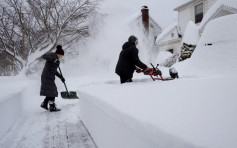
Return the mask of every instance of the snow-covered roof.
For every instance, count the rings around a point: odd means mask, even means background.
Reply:
[[[173,10],[177,11],[181,8],[187,5],[188,5],[193,2],[197,0],[179,0],[178,4],[176,8]]]
[[[142,15],[141,11],[138,11],[132,15],[125,20],[126,23],[129,24],[133,23],[133,22],[141,17],[142,17]],[[149,13],[149,19],[151,19],[160,29],[161,27],[161,26]]]
[[[133,14],[124,21],[128,24],[130,24],[134,22],[134,20],[135,20],[139,18],[140,16],[141,18],[141,11],[137,11],[137,12]]]
[[[173,23],[169,26],[164,29],[161,34],[159,34],[156,40],[156,43],[157,45],[160,40],[161,42],[161,38],[162,39],[166,36],[174,29],[178,26],[178,22],[175,22]]]
[[[210,9],[205,15],[200,25],[199,24],[200,32],[204,32],[203,31],[207,23],[211,20],[215,18],[216,18],[221,11],[224,11],[235,14],[236,12],[237,14],[237,1],[235,0],[218,0]]]

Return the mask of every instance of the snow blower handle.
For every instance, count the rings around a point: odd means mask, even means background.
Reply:
[[[69,99],[69,94],[65,81],[62,83],[64,83],[68,96]],[[63,77],[60,67],[61,66],[58,66],[61,76]]]
[[[151,63],[150,63],[153,68],[154,69],[155,69],[154,65]]]
[[[156,69],[152,63],[150,63],[153,69],[153,73],[157,72],[156,71]],[[158,66],[160,64],[157,64],[157,68]]]

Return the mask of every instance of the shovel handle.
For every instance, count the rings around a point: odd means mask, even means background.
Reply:
[[[65,82],[63,82],[65,86],[66,90],[68,94],[68,99],[69,97],[69,93]],[[59,68],[60,73],[62,77],[63,77],[60,67],[61,66],[58,66]]]

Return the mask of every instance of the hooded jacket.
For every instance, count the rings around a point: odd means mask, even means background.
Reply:
[[[57,70],[58,67],[60,63],[58,62],[53,62],[58,58],[56,54],[56,53],[51,52],[51,53],[46,54],[41,57],[45,60],[47,60],[46,61],[41,77],[41,87],[40,94],[41,96],[52,97],[57,97],[58,95],[57,86],[56,88],[55,81],[55,75],[59,77],[60,78],[62,78],[62,76]]]
[[[130,78],[134,77],[133,76],[133,74],[136,68],[135,66],[136,66],[142,69],[146,69],[147,66],[143,63],[140,60],[138,56],[138,52],[139,52],[135,45],[135,43],[127,42],[122,46],[122,51],[120,53],[118,62],[116,66],[115,72],[119,75],[125,75]]]

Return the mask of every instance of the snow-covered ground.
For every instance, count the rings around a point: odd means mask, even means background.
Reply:
[[[44,98],[44,97],[39,96],[40,84],[40,77],[37,79],[28,79],[20,77],[0,77],[0,88],[1,92],[0,111],[0,116],[1,120],[0,125],[0,148],[30,148],[34,147],[39,148],[49,148],[56,147],[63,148],[68,147],[95,148],[96,146],[93,140],[84,125],[79,116],[79,100],[64,100],[60,98],[56,99],[57,106],[63,110],[60,112],[51,113],[40,108],[40,105]],[[58,89],[64,90],[63,85],[57,80]],[[67,81],[70,82],[70,79]]]
[[[79,88],[79,93],[82,97],[80,106],[82,118],[95,141],[99,147],[107,148],[112,147],[121,148],[142,147],[179,147],[186,148],[195,147],[222,148],[224,147],[233,148],[237,147],[237,130],[236,126],[237,122],[237,95],[235,92],[235,86],[237,82],[237,62],[236,58],[237,52],[237,42],[236,38],[237,30],[235,26],[237,25],[237,15],[230,15],[215,20],[209,23],[206,28],[191,59],[179,63],[174,66],[178,71],[181,78],[179,80],[163,82],[153,82],[151,79],[143,77],[136,78],[134,83],[121,85],[118,81],[109,81],[102,83],[96,83],[93,85],[86,85]],[[163,68],[161,69],[166,72],[167,77],[167,69]]]
[[[99,148],[155,148],[159,147],[170,148],[194,148],[198,147],[211,148],[237,148],[237,115],[237,96],[235,87],[237,82],[237,49],[237,15],[230,15],[213,20],[207,25],[191,58],[174,66],[179,73],[180,79],[172,81],[152,81],[150,77],[139,74],[134,74],[134,83],[119,85],[119,77],[114,73],[114,69],[109,69],[117,60],[113,54],[118,52],[111,51],[104,55],[114,57],[105,60],[98,57],[98,61],[106,61],[111,63],[104,63],[106,68],[100,68],[100,63],[97,63],[96,67],[88,67],[88,63],[81,62],[89,57],[69,62],[71,66],[64,64],[62,68],[69,90],[76,90],[81,100],[64,100],[59,97],[56,101],[58,107],[62,109],[62,112],[52,113],[45,111],[39,107],[44,98],[39,96],[40,84],[40,74],[34,76],[34,78],[10,77],[0,77],[0,116],[1,120],[0,124],[0,147],[96,147],[94,141]],[[56,83],[59,91],[64,91],[64,85],[57,79]],[[165,77],[168,77],[168,69],[160,67]],[[98,47],[104,47],[103,51],[107,50],[105,46],[98,45]]]

